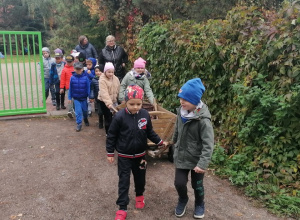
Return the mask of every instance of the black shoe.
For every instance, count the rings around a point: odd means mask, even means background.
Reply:
[[[84,119],[85,126],[89,126],[89,122],[87,118]]]
[[[61,109],[65,109],[67,108],[63,105],[62,104]]]
[[[76,130],[78,133],[81,129],[82,128],[82,124],[77,124]]]
[[[56,107],[56,110],[60,110],[60,106],[58,104]]]

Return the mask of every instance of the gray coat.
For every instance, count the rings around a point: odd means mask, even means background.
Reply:
[[[152,105],[154,101],[154,96],[152,90],[150,86],[150,83],[146,76],[144,74],[141,78],[137,79],[134,76],[133,70],[132,70],[128,72],[123,79],[120,86],[119,94],[118,98],[120,102],[124,101],[125,89],[126,91],[127,86],[134,84],[136,84],[142,88],[143,89],[146,96]]]
[[[172,139],[175,144],[174,153],[174,163],[177,168],[182,169],[186,169],[193,170],[196,166],[204,170],[208,167],[213,152],[214,142],[214,134],[212,125],[211,120],[211,115],[208,109],[207,105],[203,104],[203,106],[200,111],[196,113],[194,117],[183,123],[180,112],[180,107],[178,110],[176,125],[174,134]]]

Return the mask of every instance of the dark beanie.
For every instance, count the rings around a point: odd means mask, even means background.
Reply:
[[[202,83],[200,78],[195,78],[188,81],[183,85],[179,91],[178,97],[182,98],[191,103],[194,105],[198,105],[205,90],[205,88],[203,84]]]

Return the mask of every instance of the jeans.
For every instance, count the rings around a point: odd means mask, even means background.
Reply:
[[[67,107],[68,112],[74,113],[72,112],[74,112],[74,108],[73,107],[74,103],[73,98],[70,104],[68,102]],[[66,97],[68,97],[69,89],[67,89],[66,91],[65,89]]]
[[[50,85],[50,79],[48,78],[44,78],[45,86],[45,91],[46,99],[47,99],[49,95],[49,91],[50,89],[51,96],[51,100],[54,101],[56,100],[55,91],[54,86],[52,85]]]
[[[88,104],[86,99],[84,100],[80,100],[74,99],[75,110],[76,122],[77,124],[81,124],[82,122],[82,115],[84,119],[86,119],[88,115],[87,108],[88,110],[88,105],[86,104]]]

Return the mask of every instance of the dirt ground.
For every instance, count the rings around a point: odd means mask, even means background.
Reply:
[[[105,141],[105,131],[97,128],[97,118],[94,114],[90,119],[90,127],[83,126],[82,132],[75,132],[75,121],[64,116],[9,120],[0,120],[0,216],[1,220],[19,219],[24,220],[88,220],[113,219],[118,208],[115,203],[117,196],[117,186],[118,180],[116,164],[108,164],[106,160]],[[130,203],[128,207],[128,219],[151,219],[156,220],[175,219],[174,210],[177,200],[176,192],[173,185],[174,177],[174,165],[165,158],[155,159],[148,157],[147,181],[145,195],[146,207],[142,210],[135,210],[134,205],[134,191],[132,181],[130,191]],[[282,219],[271,214],[265,209],[260,207],[255,201],[251,201],[241,193],[227,181],[219,179],[210,172],[204,177],[206,208],[205,219],[214,220],[244,220],[248,219],[261,220],[273,220]],[[189,183],[190,199],[186,215],[180,219],[193,219],[193,192]]]

